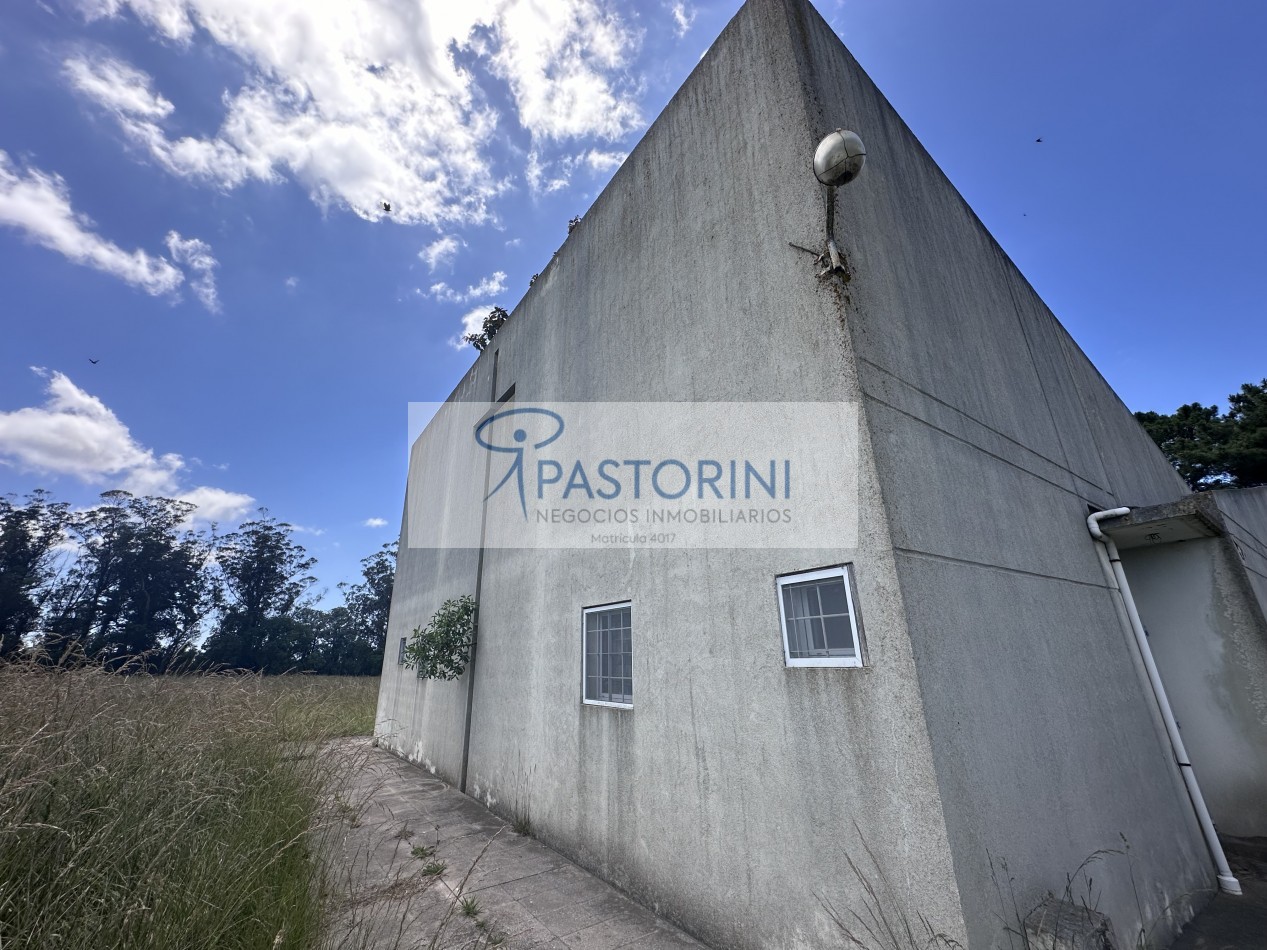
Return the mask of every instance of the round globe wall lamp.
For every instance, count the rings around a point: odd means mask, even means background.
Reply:
[[[852,131],[837,129],[822,139],[815,152],[813,163],[815,176],[826,188],[826,218],[827,241],[825,253],[819,257],[819,262],[828,265],[818,274],[820,278],[836,272],[844,273],[845,269],[834,236],[835,203],[836,189],[854,180],[862,171],[866,156],[865,147],[860,137]]]

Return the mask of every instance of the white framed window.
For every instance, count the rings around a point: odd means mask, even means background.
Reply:
[[[402,637],[399,642],[398,661],[398,665],[404,665],[406,660],[406,648],[407,638]]]
[[[582,614],[583,668],[583,702],[587,704],[629,708],[633,706],[632,644],[631,602],[626,601],[607,605],[584,608]]]
[[[791,667],[859,667],[863,666],[861,636],[855,605],[850,565],[832,567],[776,577],[786,666]]]

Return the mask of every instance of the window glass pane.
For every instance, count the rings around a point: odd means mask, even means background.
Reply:
[[[853,640],[848,619],[846,616],[824,618],[824,625],[828,649],[832,652],[847,655],[853,655]]]
[[[816,617],[811,620],[811,647],[812,651],[817,652],[825,651],[826,647],[822,620]]]
[[[809,621],[805,619],[798,619],[790,622],[789,629],[789,646],[792,657],[804,657],[809,655],[810,645],[810,638]]]
[[[816,598],[811,602],[812,591],[812,585],[790,585],[784,588],[788,595],[789,608],[788,610],[789,616],[798,618],[809,616],[816,613]]]
[[[843,577],[827,579],[818,583],[818,587],[821,600],[823,614],[847,614],[847,605]]]
[[[586,690],[586,699],[599,699],[599,678],[595,675],[591,675],[587,677]]]

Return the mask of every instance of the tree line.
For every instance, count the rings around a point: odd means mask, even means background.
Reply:
[[[1137,412],[1135,416],[1194,492],[1222,488],[1241,488],[1267,485],[1267,377],[1259,383],[1244,383],[1238,392],[1228,395],[1228,411],[1221,414],[1217,405],[1205,406],[1196,402],[1181,406],[1173,413]]]
[[[262,509],[231,533],[219,535],[215,526],[196,528],[189,521],[197,506],[178,500],[113,491],[102,494],[100,505],[79,511],[39,489],[23,499],[0,495],[0,661],[33,652],[59,662],[84,659],[115,666],[138,663],[153,672],[199,669],[245,669],[275,674],[295,670],[344,675],[379,675],[395,571],[396,545],[389,544],[362,560],[359,582],[339,584],[344,603],[326,610],[316,606],[311,571],[316,562],[294,538],[294,529]]]

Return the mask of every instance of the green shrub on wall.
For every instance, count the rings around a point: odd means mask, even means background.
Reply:
[[[447,680],[455,679],[463,673],[469,660],[474,639],[477,610],[476,600],[468,594],[444,602],[426,626],[415,628],[406,646],[405,664],[408,668],[416,669],[421,678]]]

